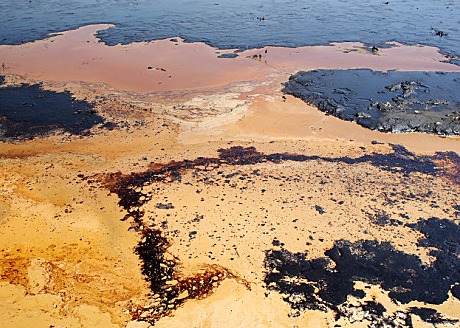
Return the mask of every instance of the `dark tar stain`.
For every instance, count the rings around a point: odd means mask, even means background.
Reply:
[[[171,256],[166,259],[167,250],[171,245],[158,229],[145,228],[140,231],[142,239],[135,250],[142,262],[142,272],[146,277],[150,284],[152,305],[146,306],[137,306],[131,309],[131,314],[134,320],[147,321],[153,324],[160,318],[166,316],[189,299],[202,299],[212,293],[213,289],[219,286],[224,279],[234,279],[239,282],[250,288],[249,284],[245,280],[240,278],[229,270],[219,265],[207,265],[198,273],[189,277],[182,276],[178,270],[179,260]]]
[[[427,220],[420,219],[416,225],[406,225],[421,232],[426,237],[419,239],[418,246],[434,248],[429,254],[436,259],[430,264],[423,263],[418,256],[396,250],[391,243],[371,240],[361,240],[353,243],[345,240],[336,241],[333,247],[325,252],[325,257],[308,260],[306,253],[292,253],[285,249],[266,251],[265,265],[266,271],[265,281],[267,288],[281,293],[294,310],[299,311],[309,309],[326,311],[330,309],[336,312],[337,317],[346,316],[349,311],[348,296],[363,297],[362,292],[354,287],[354,281],[360,281],[381,286],[382,289],[389,292],[389,296],[394,302],[406,304],[412,301],[418,301],[430,304],[441,304],[447,300],[451,291],[454,297],[458,297],[458,287],[460,283],[460,260],[457,255],[460,237],[459,226],[453,222],[443,219],[431,218]],[[414,309],[410,311],[429,323],[435,320],[446,320],[432,309]]]

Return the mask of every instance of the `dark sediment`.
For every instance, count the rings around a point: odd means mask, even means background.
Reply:
[[[285,85],[283,92],[302,99],[306,102],[315,106],[322,111],[347,121],[354,121],[363,126],[374,130],[397,133],[410,132],[421,132],[442,135],[460,135],[460,95],[458,91],[460,87],[460,73],[401,72],[391,71],[386,73],[363,69],[352,70],[317,70],[306,72],[299,72],[293,75]]]
[[[429,252],[436,260],[430,264],[423,263],[418,256],[396,250],[390,243],[371,240],[361,240],[353,243],[345,240],[336,241],[333,248],[325,251],[325,257],[309,260],[306,253],[292,253],[285,249],[266,251],[265,266],[267,271],[265,281],[269,289],[277,291],[285,295],[284,300],[289,303],[294,310],[301,311],[308,309],[333,310],[337,313],[337,319],[341,316],[349,317],[350,306],[346,299],[351,295],[361,299],[364,291],[355,289],[354,282],[359,281],[381,286],[395,302],[406,304],[412,301],[419,301],[431,304],[440,304],[447,300],[449,291],[457,298],[456,291],[460,282],[460,260],[457,256],[460,234],[458,225],[450,221],[432,218],[428,220],[419,220],[418,224],[406,226],[420,231],[426,237],[419,240],[418,245],[422,247],[437,247]],[[427,322],[449,321],[433,310],[413,308],[410,312],[419,316]],[[446,239],[442,240],[441,234],[446,234]]]
[[[12,87],[0,87],[0,140],[15,140],[30,139],[41,136],[45,136],[51,133],[62,132],[67,132],[72,134],[81,135],[87,134],[90,128],[97,124],[105,122],[102,117],[97,115],[92,105],[84,101],[74,99],[69,92],[64,92],[60,93],[52,91],[43,90],[39,85],[24,85]]]

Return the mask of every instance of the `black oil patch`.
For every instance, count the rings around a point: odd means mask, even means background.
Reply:
[[[450,324],[452,325],[458,322],[458,320],[450,319],[445,318],[442,314],[437,311],[433,309],[428,308],[412,307],[414,308],[410,308],[410,313],[412,313],[418,316],[424,321],[428,323],[435,324]]]
[[[354,281],[361,281],[374,284],[380,284],[384,290],[389,291],[389,295],[393,300],[406,304],[411,301],[416,300],[432,304],[440,304],[449,298],[447,294],[453,284],[460,281],[460,273],[457,268],[460,264],[459,260],[452,257],[442,256],[430,266],[425,265],[419,257],[396,250],[390,243],[381,243],[371,240],[362,240],[354,243],[344,240],[335,241],[334,247],[325,252],[326,257],[312,260],[306,260],[306,254],[302,253],[293,254],[286,250],[273,250],[267,251],[265,264],[267,271],[265,282],[270,286],[276,286],[274,289],[286,294],[298,293],[302,294],[304,301],[290,304],[295,308],[304,309],[323,309],[327,308],[335,309],[347,300],[348,295],[355,295]],[[298,283],[294,285],[288,280],[293,279],[307,279],[309,283]]]
[[[365,301],[360,304],[345,303],[339,307],[340,312],[336,315],[335,319],[338,320],[343,317],[348,319],[347,320],[351,323],[366,321],[372,323],[367,327],[376,327],[380,328],[387,327],[413,327],[412,323],[412,319],[409,313],[406,313],[402,311],[397,311],[392,314],[388,313],[383,305],[374,301]],[[337,327],[341,325],[334,325]]]
[[[89,129],[96,125],[104,122],[103,118],[97,114],[92,105],[84,101],[74,99],[69,92],[58,92],[43,90],[40,85],[36,84],[29,85],[25,84],[18,86],[0,88],[0,140],[15,140],[32,139],[36,137],[45,136],[51,133],[62,132],[66,132],[77,135],[87,135]]]
[[[351,303],[347,302],[339,307],[340,311],[336,316],[335,319],[345,318],[351,323],[367,321],[369,323],[368,327],[382,328],[387,327],[396,327],[400,328],[405,327],[413,328],[414,324],[412,318],[414,314],[425,322],[435,325],[440,324],[455,325],[459,320],[447,318],[441,313],[433,309],[418,307],[412,307],[405,311],[400,310],[390,314],[388,313],[383,305],[375,301],[365,301],[361,304]],[[340,327],[340,325],[336,325],[335,327]]]
[[[447,224],[448,220],[431,219],[429,220],[420,220],[418,225],[414,227],[423,233],[427,237],[419,242],[421,246],[439,246],[437,250],[432,250],[429,254],[435,257],[435,261],[430,264],[423,263],[418,256],[406,253],[395,249],[391,243],[372,240],[361,240],[353,243],[345,240],[336,241],[333,247],[325,252],[325,257],[308,260],[305,253],[292,253],[285,249],[267,251],[264,264],[266,269],[265,282],[269,290],[274,290],[282,294],[285,301],[296,311],[303,311],[308,309],[325,311],[329,309],[335,311],[338,317],[347,315],[349,311],[347,300],[350,295],[360,298],[362,291],[355,289],[354,282],[359,281],[381,286],[383,290],[388,291],[391,299],[398,303],[406,304],[412,301],[418,301],[430,304],[440,304],[447,300],[451,289],[453,294],[458,291],[454,290],[460,282],[460,260],[452,251],[450,246],[441,245],[438,239],[440,230],[454,229],[453,235],[460,227],[454,223]],[[421,313],[415,313],[423,318]]]
[[[316,107],[322,111],[347,121],[354,121],[369,129],[396,133],[413,132],[422,132],[440,135],[460,135],[460,95],[458,91],[460,87],[460,73],[420,72],[403,72],[391,71],[386,73],[374,71],[367,69],[353,69],[349,70],[315,70],[293,74],[285,85],[283,92],[295,96]]]
[[[455,297],[460,300],[460,284],[458,284],[454,286],[451,291],[454,297]]]
[[[408,226],[419,231],[426,236],[424,238],[419,240],[418,245],[424,247],[433,247],[438,249],[445,253],[451,253],[454,255],[460,255],[460,226],[449,220],[436,218],[430,218],[426,220],[420,219],[417,224],[409,224]]]
[[[220,58],[233,59],[239,56],[238,55],[237,53],[224,53],[226,54],[222,54],[217,57]]]

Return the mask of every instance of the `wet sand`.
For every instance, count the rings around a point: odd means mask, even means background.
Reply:
[[[298,70],[368,68],[377,70],[432,71],[459,72],[460,67],[441,62],[445,59],[435,48],[399,45],[374,53],[361,44],[351,43],[291,49],[273,47],[244,51],[235,58],[217,58],[222,52],[203,44],[169,40],[108,47],[94,38],[94,32],[107,26],[96,25],[20,46],[0,46],[0,57],[5,66],[0,74],[6,77],[3,87],[25,83],[41,83],[44,90],[71,92],[76,99],[88,101],[105,121],[114,123],[113,130],[101,125],[90,128],[90,136],[59,134],[0,144],[1,195],[0,202],[1,259],[0,314],[2,327],[44,326],[87,327],[143,327],[153,323],[155,327],[294,327],[367,326],[372,320],[359,305],[367,301],[383,304],[389,321],[395,313],[411,318],[413,326],[431,326],[409,308],[435,308],[443,319],[458,320],[460,301],[448,290],[445,301],[426,305],[421,298],[404,303],[389,296],[390,291],[361,277],[354,288],[365,292],[363,299],[350,294],[347,305],[341,304],[342,317],[337,319],[337,310],[328,305],[322,310],[299,307],[294,295],[267,283],[267,274],[273,271],[266,259],[277,250],[303,254],[306,260],[322,259],[338,240],[390,242],[396,251],[415,256],[428,267],[436,261],[433,249],[419,244],[425,235],[414,227],[420,221],[438,217],[459,225],[458,158],[460,147],[458,136],[444,138],[423,134],[389,134],[370,131],[354,123],[341,121],[281,92],[283,82]],[[157,268],[169,279],[146,276],[145,258],[139,258],[139,245],[147,245],[146,233],[157,230],[170,245],[161,252]],[[234,146],[251,147],[264,156],[287,154],[306,157],[302,162],[286,159],[240,162],[245,153],[219,161],[219,150]],[[161,287],[157,297],[152,291],[151,281]],[[442,255],[455,262],[452,251],[446,249]],[[390,144],[403,145],[408,151],[395,150]],[[208,288],[201,288],[200,280],[209,280]],[[173,166],[187,159],[186,166]],[[354,309],[354,314],[346,315],[346,309]],[[164,167],[176,168],[163,172]]]

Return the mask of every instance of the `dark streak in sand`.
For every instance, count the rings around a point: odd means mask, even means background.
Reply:
[[[179,260],[174,258],[168,260],[165,256],[170,245],[168,241],[162,234],[160,230],[149,228],[142,228],[141,233],[142,239],[135,250],[142,262],[142,272],[148,279],[152,293],[151,298],[153,305],[143,306],[137,306],[131,309],[131,314],[134,320],[144,320],[153,323],[162,317],[168,315],[188,299],[201,299],[211,294],[214,288],[218,287],[223,280],[228,279],[234,279],[245,286],[250,289],[249,284],[228,269],[218,265],[205,265],[200,272],[188,277],[183,277],[178,270]]]

